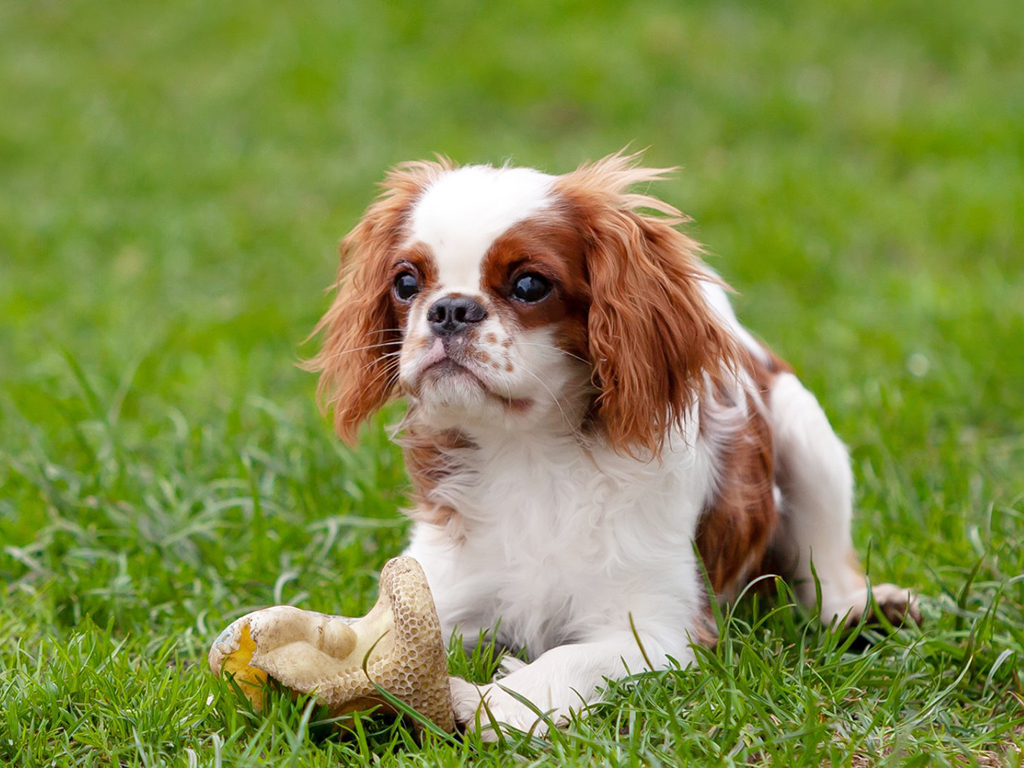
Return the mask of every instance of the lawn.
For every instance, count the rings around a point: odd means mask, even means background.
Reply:
[[[509,764],[516,760],[556,764],[1021,765],[1024,726],[1024,31],[1019,0],[909,2],[515,3],[316,2],[5,1],[0,8],[0,760],[14,765]],[[314,405],[315,378],[295,365],[317,348],[304,340],[327,305],[339,238],[356,222],[388,165],[441,152],[461,162],[515,162],[560,172],[628,145],[649,148],[648,161],[682,169],[656,192],[694,216],[688,231],[708,245],[710,262],[735,286],[740,316],[789,360],[820,399],[852,453],[859,490],[855,538],[876,580],[893,580],[921,592],[927,624],[892,636],[871,631],[855,644],[792,606],[790,597],[742,602],[723,617],[722,643],[693,668],[641,676],[613,685],[607,702],[547,742],[515,737],[498,746],[429,737],[421,747],[400,727],[369,718],[342,740],[314,704],[277,695],[263,716],[236,707],[233,692],[205,670],[205,652],[221,627],[248,610],[274,603],[359,616],[373,603],[379,566],[403,547],[406,485],[400,454],[385,438],[400,403],[369,426],[358,449],[342,447]],[[471,658],[453,651],[451,668],[484,680],[495,662],[487,650]]]

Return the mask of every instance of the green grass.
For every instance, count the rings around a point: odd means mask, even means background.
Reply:
[[[22,765],[451,763],[660,764],[1020,764],[1024,722],[1024,29],[1018,0],[935,2],[512,3],[486,10],[455,2],[10,2],[0,8],[0,762]],[[920,590],[928,620],[923,630],[871,635],[854,648],[781,598],[740,604],[715,654],[702,654],[698,666],[625,680],[585,719],[545,743],[517,737],[498,747],[430,738],[418,748],[404,728],[364,719],[356,736],[342,741],[313,704],[277,696],[265,716],[237,709],[232,692],[205,671],[205,652],[218,630],[241,613],[273,602],[360,616],[375,598],[375,572],[403,544],[406,483],[399,454],[384,436],[395,409],[371,425],[358,451],[340,446],[314,408],[314,379],[292,365],[315,348],[301,343],[326,305],[338,240],[357,219],[387,165],[439,151],[464,162],[513,160],[562,172],[628,144],[650,147],[649,162],[685,167],[657,192],[695,217],[691,232],[709,245],[712,263],[737,287],[740,315],[794,364],[851,447],[859,489],[855,537],[875,576]],[[483,678],[494,658],[458,654],[451,667]]]

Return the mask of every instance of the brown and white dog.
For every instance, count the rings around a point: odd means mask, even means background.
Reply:
[[[500,683],[478,686],[452,679],[457,718],[474,728],[484,698],[496,720],[524,729],[544,727],[512,690],[557,719],[597,698],[604,679],[693,660],[692,641],[715,642],[695,543],[719,600],[731,599],[753,578],[765,572],[783,573],[806,605],[815,606],[818,577],[822,620],[855,622],[869,606],[868,588],[851,541],[852,477],[847,453],[816,400],[781,360],[738,323],[721,280],[700,261],[698,245],[674,227],[684,219],[671,205],[629,189],[662,178],[667,169],[642,168],[621,152],[558,177],[518,167],[456,166],[447,161],[407,163],[388,173],[382,194],[342,244],[342,273],[336,298],[320,323],[326,342],[311,366],[321,372],[319,392],[342,439],[352,442],[360,424],[396,393],[409,402],[400,440],[413,484],[413,535],[408,551],[425,569],[444,629],[472,639],[496,626],[500,644],[527,650],[531,662],[508,667]],[[885,583],[872,588],[875,601],[890,619],[921,618],[912,594]]]

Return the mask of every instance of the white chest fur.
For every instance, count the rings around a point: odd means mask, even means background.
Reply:
[[[600,449],[588,450],[571,438],[531,435],[530,439],[484,444],[472,454],[470,468],[449,477],[433,494],[459,511],[464,535],[457,542],[437,526],[418,524],[408,552],[424,565],[446,631],[458,627],[468,642],[500,622],[499,639],[508,645],[527,648],[532,656],[564,642],[581,641],[611,627],[628,630],[631,615],[638,624],[654,616],[668,633],[680,632],[699,601],[692,540],[703,502],[711,491],[712,460],[708,446],[690,436],[697,434],[695,418],[685,434],[678,433],[660,462],[641,462]]]

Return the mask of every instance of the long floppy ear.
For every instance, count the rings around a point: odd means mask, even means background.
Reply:
[[[333,410],[333,421],[336,432],[347,443],[354,444],[360,424],[387,402],[397,381],[398,360],[403,334],[391,298],[391,259],[403,236],[411,207],[424,188],[442,173],[454,167],[446,158],[439,158],[438,162],[416,162],[403,164],[389,171],[382,185],[383,191],[353,230],[345,237],[340,246],[341,262],[337,280],[332,287],[336,292],[334,300],[311,334],[325,333],[323,347],[316,356],[304,364],[305,369],[320,372],[317,394],[322,411]]]
[[[659,455],[670,428],[681,423],[708,386],[719,384],[727,371],[735,368],[736,351],[733,339],[703,295],[702,282],[721,282],[699,261],[699,245],[674,227],[686,219],[675,208],[653,197],[627,192],[636,183],[661,180],[671,170],[637,167],[638,156],[618,153],[559,178],[558,189],[568,202],[582,234],[591,296],[588,318],[589,354],[599,392],[595,405],[596,418],[614,449],[632,455]],[[662,218],[639,212],[638,208],[661,212]]]

